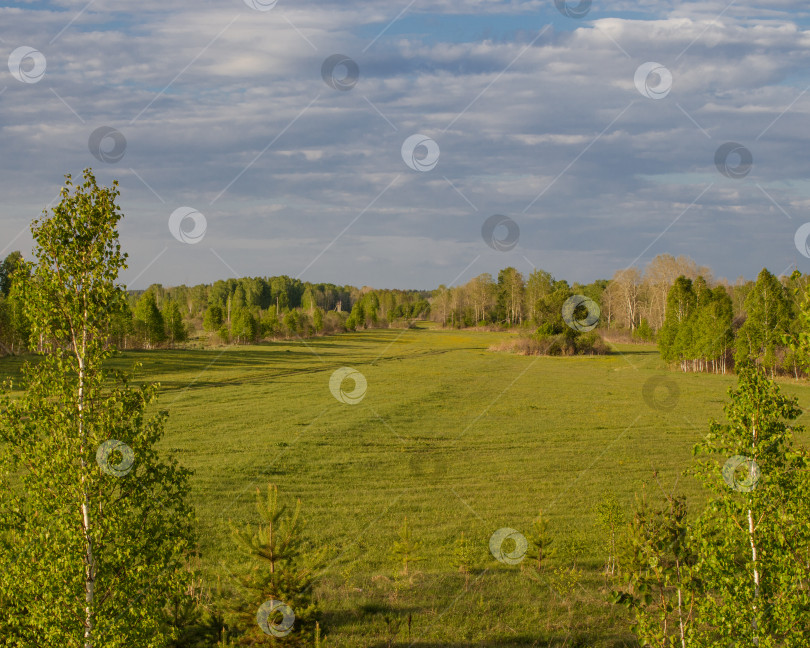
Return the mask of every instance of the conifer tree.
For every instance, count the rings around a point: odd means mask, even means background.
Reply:
[[[323,551],[312,549],[303,537],[303,524],[300,517],[301,504],[299,499],[293,511],[279,503],[278,488],[269,483],[266,498],[256,489],[256,510],[261,522],[254,528],[233,528],[233,535],[238,545],[251,562],[245,575],[241,577],[231,616],[233,624],[239,631],[238,644],[243,646],[264,645],[310,646],[319,610],[312,590],[323,564]]]

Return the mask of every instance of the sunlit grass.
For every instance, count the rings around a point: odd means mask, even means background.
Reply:
[[[604,558],[593,509],[607,491],[615,493],[629,514],[644,481],[651,497],[663,489],[686,493],[699,505],[701,493],[694,480],[682,474],[710,418],[721,418],[727,390],[735,376],[667,373],[653,345],[625,345],[611,356],[567,358],[526,357],[488,351],[488,347],[508,334],[421,329],[368,331],[312,340],[218,349],[129,352],[112,362],[121,370],[141,361],[138,379],[161,382],[160,406],[170,412],[163,446],[194,471],[193,496],[198,515],[203,564],[212,584],[217,573],[224,584],[242,561],[231,540],[228,524],[254,522],[253,492],[273,481],[289,503],[300,497],[309,537],[330,549],[331,561],[317,593],[323,602],[325,629],[334,646],[408,645],[408,615],[413,645],[608,646],[632,645],[623,612],[609,605],[601,569]],[[488,541],[494,530],[508,526],[527,534],[540,508],[558,547],[570,536],[582,537],[585,547],[577,562],[584,570],[583,584],[566,597],[552,591],[548,569],[537,576],[526,559],[519,567],[500,564],[489,554]],[[423,549],[414,573],[403,583],[390,550],[406,514]],[[368,392],[358,405],[341,404],[329,391],[329,377],[343,365],[359,370],[367,378]],[[661,374],[676,384],[681,394],[671,412],[650,408],[641,394],[645,381]],[[453,545],[462,530],[478,549],[468,589],[452,562]],[[807,386],[787,381],[782,387],[805,404],[810,397]],[[18,360],[0,359],[0,374],[15,373]],[[561,555],[550,566],[565,564]]]

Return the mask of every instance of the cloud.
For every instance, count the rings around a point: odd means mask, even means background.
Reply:
[[[805,115],[810,109],[806,12],[800,2],[765,2],[755,11],[721,3],[617,3],[578,20],[563,17],[549,2],[419,2],[392,7],[389,2],[280,2],[269,12],[252,11],[242,2],[144,2],[137,13],[120,10],[120,3],[98,0],[89,7],[82,1],[0,8],[0,47],[6,57],[21,44],[39,49],[47,59],[47,71],[39,83],[21,83],[5,70],[0,71],[0,145],[2,149],[0,247],[30,249],[30,236],[18,233],[57,195],[62,175],[93,165],[102,182],[120,178],[125,217],[121,237],[131,256],[126,277],[135,286],[209,281],[231,275],[304,274],[304,279],[398,287],[432,287],[464,273],[495,272],[508,263],[529,272],[533,263],[569,280],[588,281],[663,252],[688,254],[725,276],[754,275],[763,265],[780,272],[793,256],[792,238],[808,202]],[[185,204],[205,213],[209,228],[201,245],[183,246],[168,232],[168,214]],[[520,244],[508,253],[495,253],[480,238],[481,223],[494,213],[511,215],[521,228]],[[715,169],[714,152],[727,141],[740,142],[753,153],[753,168],[746,178],[731,181]],[[435,140],[441,153],[433,171],[410,170],[401,157],[402,142],[417,132]],[[660,101],[642,96],[633,84],[636,68],[651,60],[672,72],[672,90]],[[323,82],[321,64],[335,52],[356,60],[360,76],[352,90],[339,91]],[[122,159],[114,165],[97,160],[87,143],[91,133],[102,125],[119,130],[127,144]],[[485,22],[499,26],[497,38],[480,36]]]

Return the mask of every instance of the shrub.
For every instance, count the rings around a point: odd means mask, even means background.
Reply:
[[[570,332],[556,334],[536,333],[532,336],[520,337],[494,345],[489,349],[497,351],[507,351],[522,355],[572,356],[573,355],[601,355],[609,353],[609,349],[599,334],[591,332],[581,334],[569,329]]]
[[[650,342],[655,341],[655,334],[647,319],[643,318],[638,326],[633,333],[633,337],[639,340]]]

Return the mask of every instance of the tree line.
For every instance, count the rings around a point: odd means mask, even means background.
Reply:
[[[663,326],[668,293],[677,278],[682,275],[695,280],[700,275],[712,281],[711,270],[684,256],[676,257],[666,253],[652,259],[643,272],[634,267],[615,272],[611,279],[598,279],[588,284],[576,283],[571,284],[542,269],[535,269],[526,276],[514,267],[504,268],[494,279],[490,273],[481,274],[463,285],[456,287],[439,286],[433,293],[432,306],[432,318],[443,325],[461,327],[486,324],[541,326],[545,324],[552,326],[563,303],[572,295],[582,295],[599,304],[601,311],[599,326],[608,329],[626,329],[638,336],[650,338]]]
[[[170,347],[193,338],[230,343],[254,343],[264,339],[312,336],[362,328],[393,325],[425,316],[429,313],[429,291],[376,289],[307,282],[284,275],[271,277],[249,277],[216,281],[212,284],[166,287],[156,283],[141,291],[128,291],[122,311],[110,314],[110,342],[122,349]],[[26,282],[30,279],[21,253],[15,250],[0,265],[0,353],[11,354],[40,349],[38,341],[30,339],[31,323],[26,319],[24,304]]]
[[[731,293],[723,284],[711,288],[703,277],[692,280],[683,276],[678,277],[668,293],[665,321],[658,334],[658,343],[663,359],[685,371],[708,371],[725,373],[728,368],[752,362],[770,372],[792,375],[796,378],[807,374],[810,364],[810,345],[807,340],[810,329],[810,294],[807,276],[795,271],[789,276],[780,278],[763,268],[755,281],[737,285]],[[735,314],[735,299],[742,304],[739,314]]]
[[[810,371],[810,344],[805,337],[810,328],[809,276],[797,272],[779,278],[764,268],[754,282],[739,278],[733,285],[724,279],[714,280],[711,270],[688,257],[663,254],[652,259],[642,271],[634,267],[615,272],[612,278],[571,284],[539,268],[525,276],[513,266],[502,269],[495,278],[486,272],[455,288],[442,285],[433,291],[380,289],[307,282],[286,275],[219,280],[212,284],[166,287],[156,283],[144,291],[129,291],[123,311],[111,315],[110,341],[120,349],[169,347],[189,340],[247,344],[269,339],[313,336],[366,328],[407,325],[414,320],[429,318],[445,327],[521,327],[542,343],[552,339],[573,349],[572,334],[562,315],[563,306],[573,295],[582,295],[598,306],[598,328],[604,333],[625,334],[632,339],[657,342],[664,361],[684,371],[724,372],[749,359],[773,372],[801,377]],[[25,317],[24,299],[27,267],[20,252],[14,251],[0,265],[0,353],[9,354],[38,349],[42,341],[30,339],[31,326]]]
[[[715,280],[710,269],[687,257],[663,254],[652,259],[643,272],[635,267],[617,271],[610,280],[600,279],[588,284],[568,283],[543,270],[535,269],[526,277],[512,266],[501,270],[496,279],[486,272],[457,287],[440,286],[433,294],[431,301],[431,318],[444,326],[459,328],[481,326],[522,327],[540,339],[565,333],[567,328],[561,314],[563,305],[572,295],[583,295],[599,306],[599,330],[604,334],[625,335],[631,340],[657,342],[663,359],[669,364],[685,371],[705,371],[723,373],[744,362],[751,361],[771,372],[801,377],[810,371],[810,276],[794,271],[791,275],[779,277],[763,268],[755,280],[738,279],[733,285],[723,279]]]

